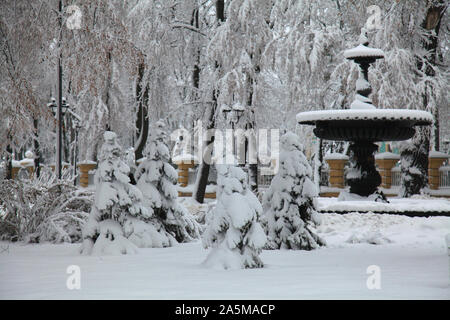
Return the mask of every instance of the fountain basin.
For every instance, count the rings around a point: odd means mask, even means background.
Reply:
[[[315,125],[314,133],[317,137],[328,140],[345,141],[369,141],[373,142],[382,141],[400,141],[409,139],[414,135],[415,131],[414,126],[428,125],[433,122],[433,117],[429,112],[417,110],[391,109],[370,109],[364,110],[344,109],[342,110],[325,110],[305,112],[297,114],[297,120],[300,124]]]

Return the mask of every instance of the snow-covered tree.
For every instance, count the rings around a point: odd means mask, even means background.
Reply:
[[[141,191],[130,183],[129,174],[130,169],[122,158],[123,156],[121,147],[117,144],[117,137],[115,133],[107,130],[104,134],[104,143],[101,148],[100,155],[100,161],[95,176],[95,185],[96,189],[95,198],[88,221],[83,230],[83,243],[81,249],[81,254],[118,254],[135,253],[137,248],[135,244],[128,239],[132,234],[128,225],[137,219],[141,221],[150,216],[148,211],[143,205]]]
[[[267,248],[272,249],[294,249],[311,250],[319,247],[326,243],[314,233],[314,226],[320,222],[318,214],[315,210],[313,201],[318,195],[317,187],[312,181],[312,170],[303,152],[303,147],[298,136],[290,132],[281,137],[281,146],[279,171],[272,180],[270,187],[264,196],[263,203],[267,227],[268,239]]]
[[[410,197],[415,194],[420,194],[428,183],[428,168],[420,164],[423,163],[428,163],[429,140],[425,141],[417,134],[414,137],[406,142],[402,142],[400,149],[401,158],[400,162],[401,174],[401,184],[399,194],[402,197]]]
[[[204,263],[207,266],[227,269],[250,268],[260,268],[264,266],[259,256],[266,242],[266,236],[262,227],[259,221],[262,214],[262,208],[259,201],[249,188],[246,173],[240,168],[232,165],[218,164],[217,167],[218,177],[217,204],[208,219],[207,224],[207,229],[204,235],[203,240],[204,246],[212,249]]]
[[[212,65],[220,66],[214,69],[212,76],[217,95],[217,105],[239,106],[237,110],[242,113],[234,125],[235,129],[239,128],[247,130],[248,134],[245,138],[246,142],[242,143],[248,158],[253,157],[249,154],[253,148],[249,146],[254,144],[256,139],[255,129],[257,129],[256,116],[261,105],[265,104],[265,100],[261,99],[259,92],[260,85],[262,56],[266,45],[271,37],[269,22],[270,13],[274,0],[234,0],[225,2],[225,12],[226,20],[218,25],[208,45],[207,53]],[[257,192],[257,163],[250,163],[246,161],[248,168],[250,187],[252,191]],[[226,126],[231,126],[230,118],[224,120]],[[240,162],[244,162],[246,158],[240,158]],[[212,78],[206,78],[207,81]]]
[[[170,154],[167,144],[167,135],[165,131],[165,126],[162,121],[158,121],[151,130],[150,139],[149,143],[144,151],[145,159],[138,167],[135,176],[137,182],[137,186],[141,191],[144,198],[144,202],[152,217],[149,223],[153,224],[160,235],[160,243],[164,246],[173,245],[176,241],[181,242],[186,242],[200,237],[200,227],[193,216],[182,206],[177,201],[178,193],[176,185],[178,176],[176,171],[169,162]],[[155,243],[154,246],[162,246]]]

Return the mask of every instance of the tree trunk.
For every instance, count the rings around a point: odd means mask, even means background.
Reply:
[[[248,158],[246,157],[249,161],[248,166],[249,185],[252,192],[257,193],[258,191],[258,159],[257,154],[255,155],[250,155],[249,152],[256,152],[257,145],[256,141],[252,141],[253,144],[254,142],[254,147],[249,149],[248,145],[249,145],[248,139],[256,139],[256,137],[246,137],[246,156],[248,153]],[[247,127],[254,133],[253,129],[254,127],[254,122],[253,122]],[[252,163],[250,160],[253,156],[256,160],[256,163]]]
[[[12,179],[12,159],[13,161],[12,154],[12,149],[10,144],[8,144],[6,148],[6,166],[5,179],[9,180]]]
[[[112,75],[113,71],[112,60],[111,52],[109,51],[107,54],[108,67],[109,69],[108,75],[105,86],[105,89],[102,96],[102,99],[105,104],[108,111],[108,118],[105,126],[105,130],[107,131],[111,131],[111,120],[110,122],[111,116],[111,107],[109,102],[110,100],[110,90],[112,82]]]
[[[40,175],[40,148],[38,138],[38,119],[36,118],[34,119],[33,120],[33,125],[35,130],[34,147],[34,152],[35,156],[34,161],[35,171],[36,177],[39,177]]]
[[[195,200],[200,203],[204,202],[205,193],[209,175],[210,167],[210,160],[212,156],[213,149],[210,145],[214,143],[214,136],[211,136],[209,140],[206,142],[206,146],[204,152],[201,163],[200,163],[197,175],[196,185],[194,189],[194,193],[193,195]],[[214,96],[213,101],[214,104],[211,109],[208,121],[207,130],[215,128],[215,115],[217,107],[217,103],[215,93],[213,93]]]
[[[255,119],[254,100],[254,94],[253,89],[255,79],[251,76],[253,75],[248,74],[248,86],[249,94],[247,102],[247,107],[250,111],[251,118],[249,122],[246,126],[247,129],[255,130],[256,124]],[[250,188],[252,192],[257,193],[258,191],[258,159],[256,155],[256,163],[249,163],[248,168],[249,182]],[[248,142],[246,137],[246,148],[245,153],[248,157],[249,161],[253,155],[248,154]],[[256,63],[254,70],[255,75],[259,74],[260,70],[260,66]],[[253,53],[250,55],[253,61],[254,56]],[[253,152],[257,152],[254,149]]]
[[[136,90],[136,96],[138,103],[137,117],[136,124],[136,133],[135,158],[137,160],[143,158],[143,151],[147,141],[149,129],[148,106],[148,101],[149,89],[147,84],[143,89],[145,65],[141,63],[138,70],[139,74],[138,79]]]
[[[438,37],[440,29],[441,21],[447,7],[445,0],[441,0],[428,8],[426,16],[421,27],[430,32],[427,39],[423,41],[423,46],[428,54],[425,58],[425,74],[428,76],[434,76],[435,74],[433,67],[436,66],[437,50],[439,45],[438,41]],[[435,120],[434,135],[434,145],[436,150],[439,150],[440,146],[440,138],[439,111],[437,105],[433,113],[434,113]],[[427,101],[425,97],[424,102],[424,108],[426,108]],[[422,70],[422,60],[418,66]]]
[[[216,0],[216,4],[215,2],[216,8],[216,15],[217,19],[219,22],[223,22],[225,21],[224,4],[224,0]]]
[[[207,185],[210,167],[210,162],[206,163],[205,161],[202,161],[199,166],[199,169],[197,175],[201,175],[197,177],[197,178],[193,196],[196,201],[203,204]],[[213,90],[212,98],[213,102],[210,109],[210,113],[208,119],[207,129],[211,129],[215,128],[215,116],[217,108],[217,97],[216,90]],[[220,24],[225,21],[224,8],[224,0],[216,0],[216,14],[217,20]],[[212,154],[213,148],[210,147],[210,144],[214,143],[214,135],[206,142],[205,153],[209,153],[203,155],[203,160],[207,157],[211,158]],[[220,67],[216,61],[215,68],[217,69]]]
[[[195,56],[196,54],[192,77],[193,82],[193,86],[195,89],[194,96],[194,100],[197,101],[198,99],[198,92],[200,80],[200,48],[198,47],[194,50],[196,51]],[[194,27],[198,30],[199,28],[199,11],[198,7],[196,8],[195,8],[192,15],[191,24]]]
[[[69,144],[67,136],[68,123],[67,119],[68,118],[63,116],[62,123],[62,134],[63,150],[63,154],[64,156],[63,161],[70,163],[69,149]]]

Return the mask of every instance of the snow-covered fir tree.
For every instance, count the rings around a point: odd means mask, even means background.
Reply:
[[[206,248],[212,248],[204,264],[209,267],[229,269],[248,268],[260,268],[264,266],[259,256],[266,242],[266,236],[262,227],[259,221],[262,214],[262,208],[260,203],[256,196],[252,193],[248,186],[246,173],[240,168],[232,165],[216,164],[218,174],[217,205],[207,220],[207,227],[203,239],[203,243]]]
[[[123,153],[121,148],[117,142],[117,135],[113,132],[107,130],[104,134],[104,142],[101,148],[100,155],[100,162],[97,170],[95,174],[95,184],[96,190],[94,203],[91,210],[89,218],[83,230],[83,243],[81,249],[81,254],[124,254],[136,252],[137,247],[133,242],[128,239],[132,234],[125,231],[125,226],[135,220],[142,221],[145,217],[149,217],[149,212],[143,205],[141,191],[130,183],[129,174],[130,169],[123,159]]]
[[[169,162],[170,154],[167,144],[167,135],[165,131],[165,126],[162,121],[158,121],[151,129],[150,140],[144,151],[145,159],[138,167],[135,176],[137,182],[137,186],[141,191],[144,197],[144,202],[152,217],[149,222],[156,228],[151,233],[158,237],[151,245],[147,243],[147,246],[170,246],[177,242],[186,242],[200,237],[200,227],[193,216],[182,206],[177,202],[178,194],[176,185],[178,176],[176,171]],[[154,231],[160,234],[157,236]]]
[[[280,161],[279,171],[272,180],[270,187],[264,196],[263,203],[265,215],[265,223],[267,227],[268,238],[267,249],[292,249],[311,250],[326,244],[324,241],[314,233],[314,226],[321,222],[313,204],[313,200],[318,194],[316,185],[312,181],[312,170],[303,152],[303,147],[298,136],[290,132],[282,136],[280,140],[281,144]]]

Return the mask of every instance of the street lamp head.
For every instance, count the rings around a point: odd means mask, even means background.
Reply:
[[[224,115],[225,119],[227,119],[228,115],[232,110],[227,104],[223,104],[221,107],[221,111]]]
[[[243,114],[245,110],[244,106],[240,103],[238,102],[234,104],[232,108],[236,118],[236,121],[237,123]]]
[[[54,116],[56,113],[57,107],[56,100],[53,96],[52,98],[51,96],[50,101],[47,105],[50,109]]]
[[[234,107],[232,107],[234,111],[239,112],[243,112],[245,109],[242,105],[241,103],[237,102],[232,106]]]
[[[62,101],[61,108],[62,115],[65,115],[66,112],[69,107],[69,105],[66,101],[66,98],[64,97],[62,97]]]
[[[221,111],[226,114],[227,113],[231,111],[231,109],[227,104],[223,104],[221,107]]]
[[[56,100],[54,97],[51,97],[50,101],[47,105],[51,110],[54,116],[55,115],[56,115],[58,107]],[[61,112],[63,116],[64,116],[68,109],[70,105],[67,102],[65,97],[62,97]]]

